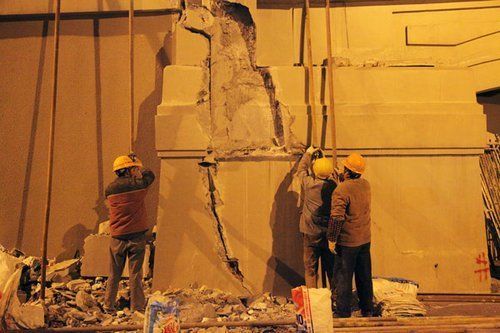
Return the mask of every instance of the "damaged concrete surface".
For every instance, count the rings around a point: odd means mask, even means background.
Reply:
[[[211,143],[209,148],[222,154],[233,153],[237,154],[243,150],[265,150],[278,147],[282,149],[290,148],[293,142],[289,128],[291,120],[285,109],[276,98],[271,76],[267,70],[256,68],[255,55],[255,24],[248,8],[240,4],[227,1],[212,1],[210,9],[205,7],[188,7],[180,21],[185,28],[196,33],[200,33],[210,41],[210,55],[208,60],[210,99],[210,129]]]
[[[160,181],[159,242],[163,247],[157,254],[155,288],[203,283],[243,294],[249,292],[241,286],[238,273],[228,268],[227,257],[234,258],[250,290],[287,295],[291,287],[303,284],[302,245],[298,229],[300,185],[294,177],[294,167],[301,149],[311,141],[311,116],[308,112],[305,68],[290,60],[298,56],[300,25],[296,9],[263,9],[252,6],[252,1],[205,1],[200,4],[186,7],[177,25],[210,43],[198,43],[194,49],[198,55],[207,55],[207,61],[193,63],[188,67],[205,74],[192,82],[204,98],[194,101],[195,91],[174,102],[166,97],[158,108],[157,146],[165,175]],[[489,289],[489,278],[473,273],[478,269],[475,258],[486,250],[482,222],[482,210],[479,177],[462,177],[467,173],[479,175],[477,158],[484,143],[484,117],[475,100],[471,71],[463,68],[389,67],[393,64],[415,64],[414,59],[377,59],[352,57],[341,50],[334,55],[336,67],[334,80],[337,122],[337,143],[340,159],[353,151],[366,155],[369,165],[366,176],[373,186],[373,273],[382,276],[400,276],[418,281],[423,291],[478,292]],[[319,39],[322,29],[315,38],[315,98],[320,107],[315,116],[318,135],[328,148],[330,143],[325,72]],[[200,170],[198,164],[209,151],[219,163],[211,175],[215,190],[209,186],[207,169]],[[163,96],[176,94],[176,73],[185,72],[187,66],[174,64],[167,69],[172,75],[164,75],[170,89]],[[189,122],[189,127],[169,125],[162,117],[177,111],[178,123]],[[465,194],[453,186],[461,178],[469,190]],[[429,228],[433,237],[416,237]],[[455,252],[455,240],[466,246]],[[455,225],[462,226],[471,232],[460,232]],[[276,50],[275,42],[289,47]],[[319,19],[318,9],[314,9],[313,20]],[[374,12],[383,15],[378,7]]]

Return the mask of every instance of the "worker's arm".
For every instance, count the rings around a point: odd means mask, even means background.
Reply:
[[[346,210],[349,203],[348,196],[344,193],[342,185],[340,186],[333,192],[332,201],[332,206],[330,219],[328,227],[327,236],[329,242],[337,243],[337,241],[345,221]]]
[[[147,168],[142,167],[138,168],[138,175],[137,177],[133,177],[135,185],[139,188],[146,188],[154,182],[155,178],[155,176],[152,170],[151,170]]]
[[[303,155],[299,163],[298,167],[297,174],[301,181],[301,182],[303,186],[310,176],[309,172],[311,164],[312,154],[318,149],[313,147],[309,147]]]

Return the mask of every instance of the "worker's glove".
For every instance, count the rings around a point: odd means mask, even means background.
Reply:
[[[328,246],[331,253],[336,254],[337,254],[335,249],[336,245],[336,242],[328,241]]]
[[[312,146],[311,146],[307,148],[306,153],[311,154],[309,155],[313,155],[317,150],[318,152],[319,148],[316,148]]]

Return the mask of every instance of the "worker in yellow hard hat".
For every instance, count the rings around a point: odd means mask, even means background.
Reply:
[[[309,147],[299,162],[297,174],[301,181],[303,196],[303,204],[299,227],[300,231],[303,235],[305,279],[306,286],[312,288],[316,288],[317,284],[319,260],[331,280],[333,273],[333,255],[328,248],[328,243],[326,235],[330,213],[331,196],[336,186],[336,184],[332,177],[333,169],[333,162],[329,159],[321,156],[321,151],[317,148]],[[317,159],[313,159],[313,155],[319,155]]]
[[[129,275],[131,302],[131,311],[143,311],[145,306],[145,298],[142,283],[142,266],[144,261],[146,242],[146,234],[148,227],[146,216],[145,199],[148,187],[153,183],[155,176],[151,170],[144,168],[142,163],[134,154],[118,156],[113,163],[113,170],[117,177],[106,189],[105,193],[109,206],[110,229],[111,233],[110,252],[110,270],[106,288],[104,309],[109,312],[115,311],[115,303],[118,289],[118,285],[122,275],[126,259],[129,259]]]
[[[365,171],[366,164],[365,159],[360,155],[355,153],[348,156],[344,163],[343,177],[344,181],[339,184],[332,195],[331,217],[328,229],[329,248],[335,254],[335,276],[334,283],[337,294],[335,314],[340,317],[351,317],[352,279],[354,273],[359,302],[359,307],[363,316],[373,316],[373,290],[371,268],[371,258],[370,254],[371,234],[370,230],[371,222],[370,211],[371,207],[371,192],[369,182],[361,176]]]

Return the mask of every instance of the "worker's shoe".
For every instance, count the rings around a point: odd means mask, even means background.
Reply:
[[[374,315],[372,311],[361,311],[362,318],[363,317],[374,317]]]

